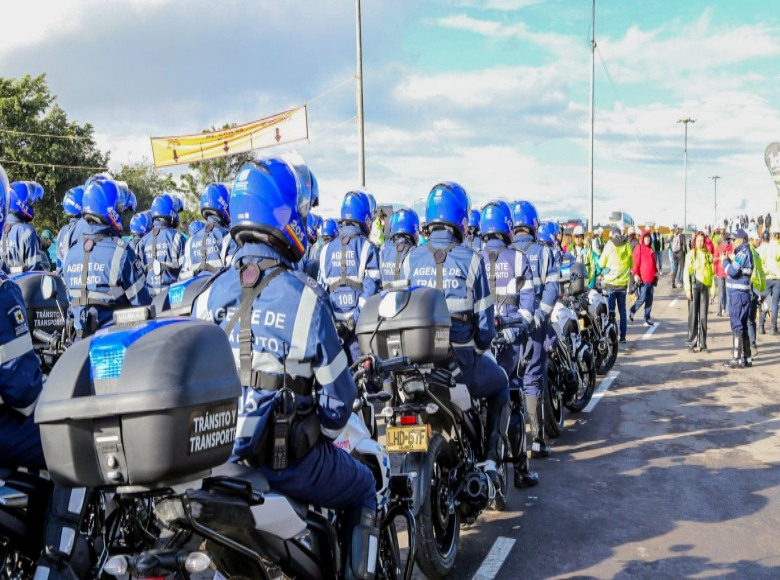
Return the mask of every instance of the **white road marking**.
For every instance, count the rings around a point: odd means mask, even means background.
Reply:
[[[591,413],[614,381],[620,373],[619,371],[612,370],[604,377],[594,393],[589,403],[582,412]]]
[[[498,537],[495,541],[490,551],[473,578],[473,580],[493,580],[497,576],[502,565],[516,542],[514,538]]]
[[[649,328],[648,329],[642,337],[642,340],[649,338],[658,327],[660,323],[656,322]]]
[[[676,298],[675,298],[668,304],[668,308],[671,308],[675,306],[679,299],[679,297]]]

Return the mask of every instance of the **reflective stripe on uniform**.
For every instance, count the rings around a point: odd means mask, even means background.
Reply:
[[[359,264],[357,281],[361,282],[366,274],[367,264],[369,255],[372,245],[367,239],[361,248],[361,252]],[[369,277],[378,277],[378,273],[374,276]]]
[[[16,338],[1,346],[0,347],[0,364],[4,364],[13,360],[33,350],[33,346],[30,333],[26,333]]]
[[[288,359],[303,360],[305,357],[309,334],[311,330],[313,316],[315,308],[317,304],[317,295],[310,287],[304,287],[299,303],[292,334]]]
[[[477,314],[486,311],[489,307],[493,306],[493,301],[492,296],[488,295],[486,297],[481,299],[474,304],[473,311]]]
[[[540,306],[541,310],[546,314],[550,314],[553,310],[553,306],[549,305],[545,303],[541,303]]]
[[[446,298],[447,307],[450,313],[454,313],[471,312],[474,307],[473,297],[468,297],[466,298]]]
[[[143,273],[136,282],[130,287],[126,289],[125,293],[128,299],[131,300],[136,297],[139,291],[144,287],[146,282],[146,278]]]
[[[473,294],[473,290],[475,281],[477,276],[482,259],[480,255],[475,252],[472,257],[467,275],[466,282],[466,290],[468,294]]]
[[[116,247],[112,256],[108,282],[110,286],[117,286],[121,273],[121,260],[126,246],[124,242],[118,239]]]
[[[237,420],[236,433],[236,438],[247,438],[253,436],[260,422],[260,417],[254,416],[239,416]]]
[[[293,377],[298,377],[308,379],[313,375],[312,368],[310,363],[296,361],[288,357],[285,365],[273,353],[253,351],[252,356],[252,370],[257,372],[276,375],[282,375],[287,374]],[[239,347],[232,348],[235,361],[238,366],[240,359],[240,351]]]
[[[208,307],[208,300],[213,286],[209,286],[206,291],[200,294],[196,300],[195,305],[195,318],[199,320],[214,321],[212,314]]]
[[[314,372],[317,381],[321,384],[332,384],[348,367],[348,363],[346,355],[343,350],[339,350],[338,354],[330,364],[316,368]]]

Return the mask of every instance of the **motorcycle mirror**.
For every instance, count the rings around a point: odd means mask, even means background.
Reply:
[[[411,291],[403,289],[405,290],[392,290],[387,292],[383,297],[378,308],[378,313],[381,318],[388,319],[393,318],[403,310],[409,302]]]
[[[153,271],[155,275],[159,276],[162,272],[162,268],[161,264],[158,260],[154,260],[153,263]]]
[[[44,275],[41,280],[41,292],[44,300],[48,300],[56,297],[56,286],[52,277],[48,275]]]

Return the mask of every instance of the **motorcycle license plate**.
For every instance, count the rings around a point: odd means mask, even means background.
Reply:
[[[393,453],[420,452],[425,452],[428,448],[428,437],[426,425],[415,425],[396,427],[388,426],[386,430],[386,448],[388,452]]]

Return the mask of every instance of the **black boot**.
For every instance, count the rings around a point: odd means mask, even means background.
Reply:
[[[533,472],[529,470],[527,454],[523,451],[523,455],[514,463],[514,485],[516,488],[531,487],[538,485],[539,481],[539,476],[537,472]]]
[[[375,577],[379,539],[379,533],[376,523],[376,514],[374,510],[364,508],[358,512],[351,514],[345,513],[347,531],[346,540],[349,544],[345,546],[347,554],[344,576],[345,580],[371,580]]]
[[[746,368],[750,368],[753,364],[753,357],[751,351],[751,346],[749,341],[743,339],[744,343],[743,354],[743,366]],[[757,349],[754,342],[753,347],[757,354]]]
[[[732,369],[744,368],[743,356],[744,344],[742,334],[735,334],[733,336],[733,355],[732,359],[723,365]]]
[[[526,396],[526,406],[533,440],[531,450],[531,458],[545,458],[550,456],[551,452],[551,448],[545,441],[543,410],[541,403],[541,398],[538,396]]]

